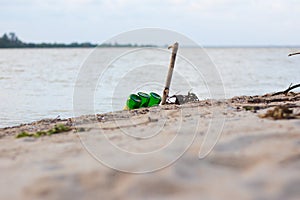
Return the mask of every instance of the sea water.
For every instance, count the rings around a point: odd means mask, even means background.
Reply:
[[[0,127],[6,127],[26,123],[45,118],[65,118],[74,116],[73,107],[74,100],[73,96],[80,70],[91,62],[95,69],[101,71],[99,78],[91,81],[97,81],[94,93],[94,113],[103,113],[122,109],[122,105],[125,104],[128,93],[140,90],[151,90],[162,93],[169,62],[170,54],[154,50],[141,52],[128,48],[113,48],[101,49],[101,52],[94,61],[90,61],[91,54],[94,50],[89,48],[69,49],[0,49]],[[296,48],[205,48],[204,51],[212,63],[203,63],[203,68],[215,68],[218,73],[214,75],[218,81],[218,75],[223,84],[218,83],[224,90],[224,99],[240,95],[260,95],[285,89],[292,83],[300,83],[300,56],[288,57],[289,53],[300,50]],[[211,97],[208,91],[205,73],[197,78],[195,71],[188,67],[189,62],[178,58],[171,87],[171,94],[185,94],[189,91],[195,92],[200,99],[206,99]],[[201,61],[203,55],[197,54],[197,50],[192,48],[183,50],[192,61],[199,60],[200,66],[195,66],[201,69]],[[111,58],[123,51],[131,53],[121,55],[104,68],[101,64],[101,58]],[[184,76],[190,74],[189,79]],[[86,85],[90,84],[87,79]],[[190,85],[184,82],[193,83]]]

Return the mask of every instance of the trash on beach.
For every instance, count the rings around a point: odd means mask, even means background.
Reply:
[[[148,94],[143,92],[139,92],[138,94],[131,94],[128,98],[124,110],[128,110],[146,107],[149,107],[158,106],[161,102],[163,106],[165,104],[168,97],[173,71],[175,64],[176,56],[178,48],[178,44],[177,42],[172,45],[168,47],[168,49],[172,48],[172,54],[170,63],[167,77],[164,92],[163,90],[163,95],[162,99],[161,96],[156,93],[152,92],[151,92],[149,96]]]
[[[128,98],[124,110],[130,110],[140,108],[150,107],[157,106],[159,105],[161,101],[161,96],[156,93],[152,92],[149,94],[142,92],[138,92],[138,94],[131,94]]]
[[[197,95],[191,92],[188,92],[188,95],[174,95],[168,98],[167,100],[167,104],[175,104],[180,105],[188,103],[198,102],[199,100],[197,96],[195,96]]]
[[[170,87],[174,69],[175,65],[175,62],[179,45],[176,41],[174,44],[168,47],[168,49],[172,49],[171,59],[170,62],[167,76],[162,98],[156,93],[152,92],[149,94],[143,92],[139,92],[136,94],[130,94],[130,95],[127,100],[126,105],[123,110],[128,110],[140,108],[150,107],[157,106],[161,103],[162,105],[169,104],[174,104],[181,105],[186,103],[195,102],[199,101],[197,95],[189,91],[187,95],[182,95],[180,94],[171,96],[171,98],[169,95]]]

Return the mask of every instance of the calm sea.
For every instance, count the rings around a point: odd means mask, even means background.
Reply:
[[[93,49],[0,49],[0,56],[0,127],[12,126],[45,118],[54,118],[58,116],[64,118],[73,116],[73,97],[74,87],[80,70]],[[207,48],[205,50],[217,68],[223,83],[226,98],[241,95],[257,95],[282,90],[288,87],[290,83],[300,83],[300,56],[288,57],[289,53],[299,50],[291,48]],[[158,92],[162,92],[169,61],[169,54],[148,51],[140,54],[130,49],[124,50],[132,52],[113,61],[110,68],[106,69],[103,84],[99,79],[98,87],[100,92],[95,92],[95,112],[100,113],[121,109],[126,100],[128,92],[143,90],[154,90]],[[190,89],[201,98],[210,98],[205,87],[205,77],[199,78],[190,76],[191,85],[186,86],[185,81],[179,78],[188,79],[181,74],[195,73],[187,68],[182,67],[176,76],[176,65],[172,92],[186,94]],[[102,49],[102,54],[97,55],[110,57],[118,54],[119,48]],[[111,87],[115,87],[124,92],[114,93],[118,102],[111,108],[112,101],[110,97]],[[189,54],[201,63],[201,56],[196,54],[194,49],[187,49],[187,55]],[[143,86],[133,85],[136,79],[147,80]],[[101,60],[94,60],[94,65],[101,67]],[[151,83],[146,77],[158,77]],[[178,66],[188,64],[178,59]],[[134,66],[129,71],[123,70],[130,66]],[[159,70],[163,64],[165,69]],[[206,66],[211,64],[202,63]],[[194,88],[199,86],[198,90]],[[126,73],[132,74],[127,76]]]

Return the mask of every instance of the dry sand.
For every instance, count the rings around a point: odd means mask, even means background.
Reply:
[[[30,124],[0,130],[0,171],[1,175],[0,190],[0,199],[181,199],[300,199],[300,119],[294,119],[276,120],[258,117],[259,114],[264,114],[278,105],[287,105],[292,109],[295,116],[299,114],[300,102],[300,93],[286,96],[239,97],[224,101],[202,101],[194,104],[161,106],[156,108],[117,112],[97,116],[98,122],[93,121],[93,117],[81,117],[76,119],[62,120],[44,120]],[[143,157],[135,160],[131,157],[120,156],[105,143],[108,139],[121,148],[131,152],[150,152],[163,146],[176,137],[176,142],[172,143],[171,148],[152,157]],[[14,138],[21,130],[32,131],[48,129],[58,123],[62,123],[74,128],[72,131],[38,138]],[[112,163],[112,167],[134,172],[153,169],[171,161],[189,144],[195,133],[195,139],[192,144],[182,156],[172,164],[160,170],[150,173],[135,174],[119,172],[102,164],[95,157],[103,161]],[[127,133],[139,137],[148,137],[157,132],[161,133],[149,139],[128,137],[122,133]],[[210,151],[202,146],[203,142],[207,144],[213,144],[214,140],[218,144]],[[220,137],[216,134],[224,119],[224,125]],[[203,156],[206,150],[209,155],[199,160],[200,146]]]

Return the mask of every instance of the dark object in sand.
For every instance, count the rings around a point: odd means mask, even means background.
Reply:
[[[197,96],[195,96],[197,95],[191,92],[188,92],[188,95],[174,95],[170,97],[169,96],[168,103],[169,104],[175,104],[180,105],[193,102],[198,102],[199,100]],[[173,100],[175,102],[172,102],[172,98],[174,99],[175,97],[175,101]]]

